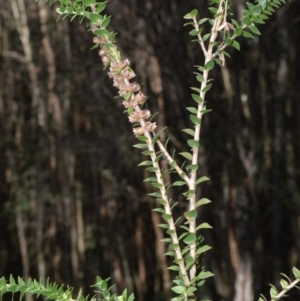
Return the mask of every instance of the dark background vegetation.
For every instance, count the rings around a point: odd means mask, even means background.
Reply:
[[[135,292],[138,301],[169,300],[169,289],[172,276],[166,269],[168,263],[163,255],[167,248],[160,242],[164,234],[155,226],[161,218],[152,210],[156,204],[147,194],[153,191],[142,179],[148,175],[137,164],[143,160],[139,150],[133,147],[136,142],[120,101],[114,97],[118,91],[112,87],[96,50],[92,50],[92,36],[85,25],[67,21],[57,22],[55,8],[30,0],[11,0],[0,2],[0,271],[0,275],[19,275],[44,279],[48,277],[53,281],[74,286],[76,291],[82,286],[85,293],[91,293],[90,285],[94,283],[96,275],[111,277],[118,292],[126,288]],[[291,268],[300,265],[300,24],[300,1],[291,1],[280,9],[264,26],[258,26],[263,35],[252,40],[240,39],[242,52],[230,49],[231,57],[224,68],[215,68],[211,75],[214,84],[207,96],[207,105],[213,112],[204,116],[200,154],[200,174],[209,176],[211,181],[201,187],[199,194],[212,200],[212,204],[199,211],[199,221],[209,222],[215,229],[205,232],[206,241],[214,248],[205,257],[205,267],[216,275],[201,292],[201,296],[216,301],[252,301],[260,292],[268,293],[268,282],[278,284],[281,271],[292,277]],[[170,136],[170,150],[176,149],[178,153],[187,149],[186,136],[180,129],[191,126],[185,107],[193,104],[189,87],[198,85],[193,75],[194,65],[204,63],[198,44],[190,42],[189,28],[183,26],[183,15],[197,7],[201,17],[209,16],[207,1],[157,0],[109,0],[106,12],[113,16],[110,29],[118,32],[117,41],[123,56],[130,59],[144,93],[150,97],[147,104],[152,112],[159,112],[157,119],[160,127],[169,126],[165,136]],[[171,198],[180,201],[176,214],[180,215],[187,205],[179,191],[173,191]],[[245,4],[242,0],[232,0],[237,20]],[[300,300],[300,295],[297,291],[292,291],[288,300]]]

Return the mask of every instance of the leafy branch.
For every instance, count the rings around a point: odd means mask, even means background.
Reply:
[[[136,75],[132,69],[128,59],[122,59],[115,42],[115,33],[108,30],[111,18],[104,13],[107,1],[101,2],[94,0],[50,0],[50,4],[60,2],[56,12],[63,18],[70,16],[72,20],[78,17],[81,23],[86,18],[93,36],[94,48],[99,48],[99,54],[104,65],[104,69],[108,69],[108,75],[112,80],[128,116],[129,122],[133,124],[133,132],[139,143],[133,146],[142,150],[143,155],[148,156],[148,160],[141,162],[139,166],[145,166],[146,170],[155,175],[146,179],[157,191],[149,194],[155,198],[160,207],[153,210],[160,213],[164,222],[158,226],[166,230],[167,237],[162,240],[169,244],[170,251],[165,254],[174,258],[173,263],[169,268],[177,273],[172,290],[178,295],[171,300],[178,301],[190,301],[197,300],[195,293],[198,287],[202,286],[209,277],[214,276],[211,272],[204,270],[200,257],[212,247],[204,244],[203,236],[196,234],[199,230],[212,228],[208,223],[204,222],[197,226],[196,221],[199,207],[207,204],[211,201],[205,198],[197,200],[196,186],[210,179],[205,176],[198,177],[199,166],[198,162],[201,131],[201,124],[203,116],[211,111],[206,106],[206,95],[212,87],[212,83],[209,77],[210,72],[217,64],[221,66],[225,65],[225,57],[230,55],[224,50],[229,46],[239,50],[240,46],[237,40],[240,35],[250,39],[261,33],[255,24],[263,24],[285,0],[258,0],[254,4],[248,3],[241,20],[237,21],[233,19],[229,0],[211,0],[209,9],[214,16],[197,20],[198,11],[194,9],[183,17],[189,21],[184,25],[192,25],[193,29],[190,34],[200,46],[204,56],[204,66],[197,66],[196,77],[200,87],[193,87],[191,96],[195,103],[195,107],[188,107],[192,127],[182,130],[192,138],[187,140],[187,144],[190,150],[179,154],[189,163],[184,169],[178,165],[176,158],[168,153],[167,146],[160,141],[160,132],[156,132],[156,123],[151,120],[151,111],[142,107],[147,99],[137,82],[132,82]],[[50,300],[72,301],[72,289],[65,289],[54,284],[38,282],[30,279],[27,284],[19,277],[17,282],[11,276],[8,282],[5,278],[0,278],[0,286],[1,294],[8,292],[21,294],[20,299],[26,293],[44,296]],[[172,211],[176,204],[172,205],[167,193],[174,186],[184,186],[187,190],[183,194],[189,204],[188,209],[184,214],[186,220],[183,225],[178,226],[174,219]],[[133,294],[128,297],[126,289],[121,296],[111,295],[111,289],[107,285],[107,281],[97,277],[97,283],[93,285],[105,300],[111,301],[134,300]],[[299,271],[294,268],[295,282],[283,280],[281,282],[283,289],[280,293],[272,286],[271,291],[272,300],[277,300],[299,282]],[[163,175],[167,173],[177,173],[179,180],[167,184]],[[160,162],[162,155],[166,158],[169,164],[168,169],[164,170]],[[208,21],[211,26],[206,34],[201,26]],[[76,300],[81,301],[87,300],[80,292]],[[92,301],[97,300],[93,296]],[[265,300],[262,296],[260,301]]]
[[[19,297],[19,301],[22,301],[26,293],[27,294],[38,297],[43,296],[48,300],[65,301],[134,301],[134,295],[132,294],[128,296],[126,288],[121,295],[111,294],[111,290],[114,286],[108,287],[109,278],[104,280],[101,277],[97,276],[95,284],[90,287],[95,288],[96,293],[100,294],[100,298],[93,297],[89,298],[89,296],[84,297],[81,289],[74,300],[72,296],[73,292],[73,288],[65,288],[62,286],[60,286],[54,282],[52,284],[48,278],[45,284],[41,281],[29,279],[27,283],[19,276],[16,281],[12,275],[6,280],[4,276],[0,278],[0,298],[6,293],[11,293],[13,294],[20,293]]]
[[[300,271],[295,267],[293,267],[293,273],[295,277],[295,280],[293,281],[289,279],[290,278],[283,274],[281,275],[283,275],[285,279],[282,278],[280,281],[280,286],[281,284],[282,290],[280,291],[278,291],[274,285],[271,285],[270,293],[271,299],[271,301],[276,301],[282,298],[287,296],[287,292],[291,290],[291,289],[295,287],[299,289],[300,289],[297,285],[300,281]],[[262,294],[258,301],[267,301],[267,300]]]
[[[23,300],[25,293],[36,296],[37,297],[42,296],[49,300],[66,301],[73,301],[72,297],[72,293],[73,289],[70,288],[64,289],[64,287],[59,285],[55,283],[49,283],[49,278],[45,284],[41,281],[31,280],[30,278],[26,284],[20,276],[16,281],[13,276],[10,276],[9,279],[5,279],[5,277],[0,277],[0,294],[1,296],[6,293],[9,292],[13,294],[20,293],[19,301]],[[79,301],[84,301],[85,299],[81,296],[81,292],[80,292],[77,299]],[[92,297],[91,301],[95,301],[96,299]]]

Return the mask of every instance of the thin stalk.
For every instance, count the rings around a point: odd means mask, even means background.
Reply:
[[[175,223],[172,214],[170,204],[168,199],[166,190],[165,185],[159,164],[156,159],[157,158],[153,142],[151,133],[145,130],[144,134],[147,139],[148,150],[151,151],[151,156],[152,164],[156,171],[155,172],[156,178],[158,183],[161,184],[160,193],[164,203],[163,205],[165,213],[171,217],[167,221],[169,228],[173,234],[170,234],[173,244],[178,246],[174,250],[175,252],[175,256],[179,266],[180,272],[186,287],[190,287],[190,282],[184,262],[180,246],[179,245],[179,240],[177,235]],[[145,121],[143,119],[139,121],[142,128],[146,127],[145,126]],[[141,107],[135,105],[134,110],[138,112],[141,111]]]
[[[204,67],[213,57],[213,43],[217,39],[218,29],[224,16],[222,13],[223,11],[223,4],[225,0],[221,0],[218,7],[217,16],[214,20],[208,47],[207,52],[205,52],[205,62]],[[205,102],[205,98],[206,92],[202,90],[208,85],[208,78],[209,70],[204,70],[203,75],[203,81],[202,81],[199,95],[202,100],[198,107],[197,113],[197,117],[201,120],[203,115],[202,111],[204,107]],[[192,171],[190,177],[189,186],[189,190],[196,190],[196,181],[197,171]],[[199,147],[193,147],[192,165],[198,165],[198,159]],[[189,211],[196,209],[196,193],[189,198]],[[190,255],[195,263],[196,258],[196,242],[192,242],[190,245]],[[201,123],[195,126],[194,140],[200,142]],[[189,223],[189,233],[196,233],[196,219],[191,219]],[[191,279],[195,278],[196,274],[196,268],[195,264],[191,268],[189,272]],[[193,18],[196,27],[198,25],[196,18]]]
[[[275,301],[281,299],[279,298],[284,297],[285,294],[294,287],[300,282],[300,279],[297,279],[295,280],[291,283],[277,295],[275,296],[277,297],[273,297],[272,296],[271,301]]]
[[[157,143],[160,149],[166,158],[170,165],[173,165],[175,170],[176,170],[179,176],[189,185],[190,180],[188,176],[185,173],[178,165],[177,163],[172,157],[161,142],[158,139]]]
[[[155,172],[157,181],[160,185],[160,192],[163,203],[165,214],[169,216],[167,221],[169,229],[171,233],[170,236],[172,240],[172,244],[177,246],[174,248],[176,261],[179,266],[181,276],[185,284],[185,286],[190,287],[190,282],[183,258],[181,249],[180,247],[175,225],[172,214],[171,209],[167,195],[165,184],[163,178],[159,164],[157,158],[152,138],[152,134],[146,130],[146,123],[145,119],[139,119],[138,123],[139,122],[144,133],[144,136],[147,137],[147,141],[148,149],[151,153],[152,166],[155,168]],[[116,47],[116,45],[114,49],[116,53],[112,54],[110,59],[116,63],[120,63],[117,53],[118,52]],[[143,112],[141,108],[138,104],[133,106],[134,111],[139,113]],[[127,78],[123,78],[124,84],[129,86],[130,82]],[[96,26],[92,24],[91,28],[94,33],[97,27]],[[135,96],[133,92],[130,99],[134,103]],[[176,169],[180,174],[182,171],[176,163]],[[170,160],[171,156],[170,156],[165,149],[165,155]],[[95,6],[90,7],[94,13],[95,11]]]

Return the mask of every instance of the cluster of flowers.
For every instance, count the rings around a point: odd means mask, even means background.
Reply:
[[[123,104],[126,109],[131,108],[135,110],[129,114],[129,121],[132,123],[140,122],[141,127],[135,127],[133,130],[135,136],[143,135],[145,131],[149,132],[153,132],[157,126],[155,122],[154,123],[147,121],[150,118],[151,114],[149,110],[142,110],[140,106],[143,105],[146,100],[146,96],[140,91],[140,85],[135,82],[131,83],[130,80],[134,78],[136,75],[130,67],[130,61],[127,59],[120,61],[114,60],[109,51],[105,46],[102,46],[105,41],[99,37],[94,37],[93,42],[96,44],[100,44],[101,48],[98,54],[101,56],[102,62],[106,65],[110,65],[108,76],[113,79],[113,85],[119,89],[119,95],[124,98]]]

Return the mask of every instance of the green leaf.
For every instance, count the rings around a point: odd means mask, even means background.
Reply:
[[[196,253],[197,255],[205,252],[213,248],[207,245],[205,245],[196,250]]]
[[[145,161],[141,162],[138,166],[146,166],[154,164],[152,162],[152,161]]]
[[[270,17],[265,14],[260,14],[259,17],[260,19],[265,20],[270,19],[268,18]]]
[[[166,224],[158,224],[158,225],[160,228],[169,229],[169,226]],[[152,211],[154,211],[153,209]]]
[[[173,290],[175,293],[180,294],[184,293],[186,289],[184,286],[175,286],[170,289]]]
[[[23,279],[19,276],[18,277],[18,283],[21,287],[21,285],[25,285],[25,283]]]
[[[194,195],[195,195],[195,190],[190,190],[188,191],[184,194],[184,195],[189,198]]]
[[[211,202],[210,200],[206,198],[203,198],[198,201],[197,202],[195,206],[196,208],[205,204],[207,204]]]
[[[270,6],[268,6],[266,10],[271,12],[271,14],[275,13],[275,10]]]
[[[187,107],[186,109],[190,112],[196,115],[197,115],[197,109],[194,107]]]
[[[187,234],[188,236],[188,232],[185,233],[185,232],[181,234],[178,238],[178,240],[180,240],[186,236]],[[188,230],[184,229],[187,231],[189,231],[189,228],[186,229]],[[182,227],[181,226],[181,228],[182,228]]]
[[[187,14],[182,18],[187,19],[192,19],[192,17],[190,13]]]
[[[261,293],[261,295],[258,301],[267,301],[267,300]]]
[[[95,32],[95,34],[101,37],[108,37],[109,35],[109,31],[105,29],[96,29]],[[129,98],[127,99],[123,96],[127,101]],[[131,93],[130,94],[131,96]]]
[[[234,19],[231,19],[232,24],[236,27],[236,28],[240,26],[238,22]]]
[[[159,189],[163,187],[163,185],[159,183],[151,183],[152,186]],[[157,169],[156,168],[154,169],[146,169],[153,172],[155,172]]]
[[[300,270],[299,270],[295,267],[293,267],[293,271],[292,269],[294,276],[298,279],[300,279]]]
[[[189,115],[190,119],[192,122],[193,123],[196,125],[200,124],[201,123],[201,119],[194,115],[190,115],[190,117]]]
[[[253,20],[254,23],[263,24],[265,23],[263,20],[258,17],[255,17],[254,15]]]
[[[18,285],[16,284],[9,284],[8,288],[9,286],[9,291],[12,293],[16,293],[18,290]]]
[[[243,33],[243,29],[241,27],[237,27],[239,28],[236,28],[235,32],[235,36],[237,36],[237,37],[241,35]]]
[[[25,283],[24,285],[19,286],[18,289],[21,294],[24,294],[26,291],[28,287]]]
[[[238,50],[240,50],[240,45],[237,41],[233,41],[232,43],[232,47],[233,47]]]
[[[143,142],[147,142],[148,140],[148,138],[142,135],[140,136],[138,136],[137,139]]]
[[[142,144],[144,143],[140,144],[133,145],[134,147],[142,149],[148,148],[148,145],[146,144]]]
[[[189,160],[192,160],[192,155],[190,153],[186,152],[183,152],[179,153],[179,154]]]
[[[98,22],[102,20],[102,16],[98,14],[92,13],[91,12],[89,17],[92,23],[93,23],[95,24],[100,23]]]
[[[150,155],[154,154],[154,152],[150,150],[145,150],[147,151],[143,151],[142,154],[152,156]]]
[[[195,148],[199,147],[200,144],[199,141],[197,141],[193,139],[189,139],[188,138],[187,143],[191,148]]]
[[[212,111],[212,109],[205,109],[200,111],[202,112],[200,113],[204,114],[208,113]]]
[[[107,2],[106,0],[105,2],[103,2],[97,5],[96,12],[99,13],[100,13],[105,9]]]
[[[6,284],[6,279],[3,277],[1,277],[0,280],[0,288],[3,288]]]
[[[186,184],[186,182],[184,181],[177,181],[173,183],[172,186],[182,186]]]
[[[170,243],[172,242],[172,239],[170,238],[165,238],[160,241]]]
[[[128,297],[127,301],[134,301],[134,294],[133,293]]]
[[[204,80],[202,75],[200,74],[199,73],[196,77],[197,81],[201,83],[204,81],[202,80]]]
[[[190,16],[193,18],[197,16],[198,12],[198,11],[199,10],[195,9],[191,11]]]
[[[150,166],[152,167],[147,167],[145,170],[152,172],[156,172],[157,170],[157,168],[155,167]],[[151,183],[152,185],[154,184],[152,183]]]
[[[184,27],[188,25],[194,25],[194,23],[192,22],[186,22],[188,23],[184,23],[183,27],[184,25]]]
[[[190,31],[189,34],[189,35],[193,36],[197,36],[199,32],[200,31],[198,31],[194,29]]]
[[[187,227],[188,226],[182,225],[179,227],[187,231],[188,232],[189,232],[189,228]]]
[[[196,184],[195,182],[196,185],[209,180],[209,178],[205,176],[200,177],[202,178],[197,179]]]
[[[174,235],[175,234],[175,230],[171,229],[170,229],[165,232],[169,235]]]
[[[228,38],[226,38],[225,43],[225,45],[229,46],[230,45],[231,45],[233,41],[232,40],[230,37]]]
[[[255,7],[254,6],[252,3],[246,2],[247,8],[250,10],[248,11],[253,11],[251,10]]]
[[[218,65],[222,66],[223,64],[223,63],[220,59],[216,58],[214,58],[214,60]]]
[[[162,214],[162,218],[166,221],[168,221],[172,219],[172,216],[169,214]]]
[[[208,271],[201,271],[199,275],[196,277],[199,279],[204,279],[214,276],[214,274]]]
[[[9,283],[11,284],[15,284],[16,283],[14,278],[11,274],[9,278]]]
[[[251,20],[249,16],[247,16],[243,18],[242,21],[243,25],[249,26],[251,24]]]
[[[179,267],[174,265],[175,266],[171,266],[167,268],[170,270],[177,271],[179,271]]]
[[[194,87],[190,87],[190,89],[195,91],[199,93],[202,91],[198,88]]]
[[[214,66],[214,60],[210,60],[212,61],[207,62],[204,67],[205,70],[212,70]]]
[[[212,86],[212,84],[208,84],[202,91],[202,92],[206,92],[209,91]]]
[[[160,134],[168,128],[166,127],[163,128],[154,136],[152,140],[152,144],[155,144],[159,138]]]
[[[107,27],[109,25],[111,18],[112,17],[108,17],[106,18],[102,21],[102,25],[103,27]]]
[[[254,6],[251,10],[252,14],[257,16],[261,14],[262,10],[262,9],[261,5],[258,4]]]
[[[161,194],[157,192],[153,192],[155,193],[149,193],[148,195],[152,196],[156,198],[160,198],[161,196]]]
[[[207,34],[205,34],[202,38],[203,42],[207,40],[210,36],[212,34],[209,33]]]
[[[195,102],[199,104],[202,102],[202,98],[198,95],[194,94],[192,94],[192,97]],[[200,89],[199,90],[200,92]]]
[[[164,206],[166,203],[166,201],[162,199],[158,198],[155,200],[160,204]]]
[[[281,278],[280,283],[283,289],[286,289],[287,288],[289,284],[286,280],[282,279]]]
[[[155,208],[151,210],[154,212],[165,213],[164,209],[160,208]]]
[[[257,27],[253,24],[252,23],[249,27],[249,28],[253,33],[257,35],[261,35],[261,34]]]
[[[187,289],[186,294],[188,295],[196,291],[198,289],[196,287],[192,286],[191,286]],[[204,299],[203,301],[205,301]]]
[[[199,167],[197,164],[192,164],[194,165],[188,165],[186,168],[187,171],[197,171]]]
[[[272,298],[276,298],[278,294],[278,292],[274,286],[272,288],[271,286],[270,293],[270,294]]]
[[[188,134],[192,136],[196,135],[195,134],[194,130],[190,129],[183,129],[182,131],[187,133]]]
[[[67,7],[66,10],[68,14],[73,14],[74,11],[72,7]]]
[[[184,213],[184,216],[190,219],[195,219],[197,216],[197,212],[195,209]]]
[[[198,25],[200,25],[204,23],[210,19],[208,18],[203,18],[199,20]]]
[[[103,281],[100,286],[102,290],[106,290],[107,288],[107,283],[104,281]]]
[[[211,229],[212,227],[207,223],[203,223],[199,225],[196,229],[196,231],[200,229]]]
[[[168,256],[175,256],[175,252],[170,252],[172,251],[166,253],[163,255]]]
[[[186,263],[193,262],[194,261],[190,254],[186,254],[184,257],[184,262]]]
[[[96,4],[96,1],[94,0],[82,0],[83,4],[87,6],[90,6]]]
[[[56,8],[56,12],[59,14],[64,14],[65,12],[65,7],[63,6],[59,6],[61,7]]]
[[[189,259],[187,263],[186,261],[186,268],[187,270],[190,269],[190,268],[194,263],[192,259],[191,258],[191,262]]]
[[[254,36],[250,33],[246,31],[244,31],[243,34],[244,37],[249,38],[254,38]]]
[[[209,7],[209,10],[214,14],[218,13],[217,12],[217,8],[213,7]]]
[[[196,240],[196,235],[193,233],[189,233],[183,240],[186,244],[190,244],[195,242]]]

